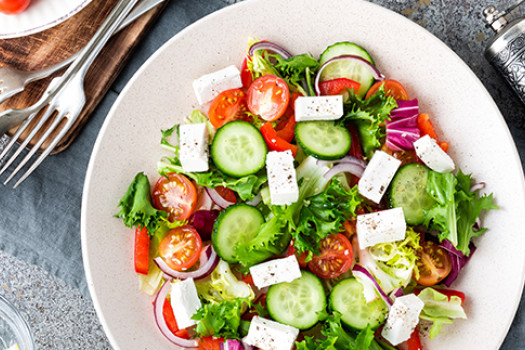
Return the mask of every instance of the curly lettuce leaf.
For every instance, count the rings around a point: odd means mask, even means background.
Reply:
[[[470,190],[472,180],[470,175],[465,175],[459,169],[457,177],[450,173],[446,174],[430,171],[427,180],[426,190],[436,201],[435,205],[425,213],[424,225],[431,229],[440,231],[439,237],[440,241],[447,239],[459,250],[467,257],[470,253],[469,244],[472,238],[480,235],[487,230],[483,228],[476,231],[473,228],[477,219],[483,210],[487,211],[493,209],[497,209],[493,202],[493,194],[480,196],[478,191],[472,192]]]
[[[358,195],[357,186],[347,190],[339,180],[334,179],[324,191],[313,196],[307,198],[303,207],[300,212],[297,228],[292,234],[295,241],[295,248],[300,252],[308,251],[310,255],[319,253],[320,241],[330,235],[342,231],[344,221],[356,215],[355,211],[362,201]]]
[[[238,298],[234,300],[225,300],[219,303],[204,303],[191,318],[198,321],[195,330],[197,336],[202,337],[212,336],[217,337],[221,337],[225,339],[240,339],[241,337],[240,333],[241,315],[242,311],[246,308],[245,304],[250,304],[249,300],[241,298]]]
[[[458,296],[447,296],[432,288],[428,287],[419,292],[418,297],[425,303],[419,317],[422,319],[428,320],[433,322],[433,326],[432,326],[429,334],[431,339],[436,337],[441,331],[443,324],[448,323],[452,323],[454,319],[461,318],[466,320],[467,317],[461,305],[462,301]]]
[[[362,99],[357,96],[353,90],[348,89],[349,96],[345,103],[345,113],[339,122],[345,124],[352,124],[356,126],[359,138],[364,154],[369,158],[371,158],[375,150],[381,147],[383,143],[382,141],[386,136],[386,131],[385,126],[391,111],[397,107],[397,103],[393,97],[387,95],[382,86],[376,94],[366,99]]]
[[[135,227],[146,227],[150,236],[153,234],[160,219],[169,216],[167,212],[161,211],[156,209],[152,206],[149,180],[143,172],[139,172],[134,178],[123,197],[118,204],[120,211],[115,216],[123,219],[126,226],[130,228]]]
[[[374,337],[374,332],[369,326],[360,331],[346,331],[341,324],[341,314],[338,312],[334,312],[333,314],[327,317],[323,324],[321,332],[323,337],[315,338],[306,336],[304,340],[300,342],[296,342],[297,350],[319,350],[323,349],[332,350],[380,350],[381,348],[375,340]]]
[[[230,301],[239,298],[243,298],[251,301],[254,299],[255,295],[251,287],[243,281],[238,280],[231,270],[230,266],[227,262],[220,260],[219,264],[209,276],[203,279],[196,280],[195,283],[199,297],[205,300],[209,303],[219,303],[223,301]]]

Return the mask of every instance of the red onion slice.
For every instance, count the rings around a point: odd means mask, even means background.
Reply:
[[[260,50],[266,50],[271,51],[278,54],[284,59],[287,59],[293,56],[286,50],[280,46],[272,42],[266,41],[261,41],[251,45],[249,49],[249,56],[253,56],[254,52]]]
[[[246,204],[253,206],[256,206],[261,203],[262,199],[262,197],[261,193],[259,193],[251,200],[246,202]]]
[[[486,184],[485,182],[480,182],[472,185],[470,189],[470,192],[474,192],[485,188]]]
[[[381,297],[389,307],[393,305],[392,301],[386,294],[379,285],[375,278],[363,267],[359,265],[355,264],[352,270],[353,273],[357,273],[356,272],[361,274],[370,280]]]
[[[154,304],[154,313],[156,322],[159,329],[164,336],[169,340],[176,345],[180,347],[187,348],[198,348],[198,344],[197,340],[193,340],[181,338],[174,335],[171,331],[167,325],[165,320],[163,316],[163,306],[166,298],[170,291],[171,284],[169,279],[164,284],[158,293],[155,299]]]
[[[346,156],[342,158],[337,160],[318,160],[316,161],[316,165],[321,166],[326,166],[334,164],[343,163],[352,163],[360,166],[366,169],[367,163],[363,160],[353,156]]]
[[[221,196],[215,189],[210,189],[212,188],[205,187],[205,189],[208,194],[214,203],[220,207],[220,208],[224,209],[234,204],[236,204],[235,203],[228,201]]]
[[[329,179],[333,178],[336,175],[343,172],[347,172],[358,177],[362,177],[364,171],[364,167],[361,166],[353,163],[339,163],[327,171],[323,176],[324,178]]]
[[[319,86],[321,73],[326,67],[328,65],[334,62],[346,60],[351,60],[359,63],[366,67],[371,73],[375,80],[379,80],[380,81],[385,79],[385,76],[373,65],[362,57],[354,55],[342,55],[333,58],[324,63],[320,68],[315,78],[314,85],[315,91],[317,96],[321,95],[320,87]]]
[[[160,257],[155,258],[154,261],[161,270],[165,274],[171,277],[183,280],[187,278],[201,279],[209,275],[215,268],[219,262],[219,258],[213,249],[212,245],[207,245],[202,251],[199,260],[199,267],[196,271],[185,272],[177,271],[169,267],[164,260]]]

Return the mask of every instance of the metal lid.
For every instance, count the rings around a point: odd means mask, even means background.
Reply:
[[[488,43],[485,55],[490,61],[499,55],[507,56],[512,53],[509,50],[510,43],[516,40],[520,41],[525,40],[525,18],[518,18],[509,22],[510,12],[521,4],[525,2],[525,0],[520,0],[504,11],[499,11],[493,6],[488,6],[483,10],[484,20],[486,24],[494,30],[498,34]]]

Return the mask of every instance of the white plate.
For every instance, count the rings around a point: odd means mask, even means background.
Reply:
[[[0,13],[0,39],[20,37],[36,33],[54,26],[64,21],[78,12],[93,0],[32,0],[27,9],[22,13],[15,15],[7,15]]]
[[[451,143],[450,154],[464,172],[473,173],[476,179],[487,182],[487,191],[494,192],[500,210],[490,212],[483,224],[490,229],[477,243],[478,249],[453,287],[464,291],[467,295],[465,306],[469,319],[455,321],[453,326],[446,325],[440,336],[433,340],[423,339],[426,349],[497,349],[504,339],[517,308],[523,286],[525,271],[523,216],[525,212],[525,193],[523,172],[515,146],[504,120],[488,92],[464,62],[444,44],[425,30],[403,17],[382,7],[358,0],[254,0],[237,4],[207,16],[179,33],[150,58],[128,84],[113,107],[97,140],[90,163],[84,190],[81,225],[84,263],[90,290],[97,312],[112,345],[118,349],[174,349],[155,326],[150,298],[140,293],[133,267],[133,233],[118,219],[113,217],[117,210],[117,203],[136,173],[144,170],[153,183],[156,179],[156,163],[162,153],[159,144],[161,130],[172,126],[198,106],[191,84],[194,78],[232,64],[239,64],[246,51],[248,37],[255,37],[277,42],[296,54],[310,52],[316,56],[328,45],[337,41],[348,40],[361,44],[371,53],[381,71],[405,84],[410,95],[419,99],[422,111],[430,113],[440,134]]]

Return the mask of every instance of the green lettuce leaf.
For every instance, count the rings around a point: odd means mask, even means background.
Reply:
[[[149,235],[152,235],[156,228],[158,221],[163,217],[169,216],[167,212],[161,211],[156,209],[152,206],[151,199],[150,185],[147,177],[143,172],[139,172],[135,177],[122,198],[118,204],[120,210],[115,216],[123,219],[126,226],[130,228],[135,227],[147,227]]]
[[[208,130],[209,136],[209,142],[211,143],[212,140],[216,131],[214,127],[210,122],[208,118],[201,112],[199,110],[195,110],[190,113],[190,115],[186,116],[183,121],[183,124],[194,124],[205,123]]]
[[[221,337],[227,339],[240,339],[241,337],[240,333],[241,313],[246,308],[246,304],[250,304],[249,300],[241,298],[238,298],[234,300],[227,300],[217,303],[204,303],[191,318],[198,321],[195,330],[197,336],[202,337],[212,336],[217,337]]]
[[[356,215],[355,210],[363,202],[358,195],[357,186],[355,186],[349,190],[345,189],[342,183],[335,178],[324,191],[313,196],[306,198],[306,202],[300,212],[297,228],[292,234],[295,241],[295,248],[300,252],[308,251],[310,255],[319,253],[319,242],[329,235],[343,231],[343,222]]]
[[[219,263],[212,273],[208,277],[201,279],[195,281],[196,288],[199,296],[201,299],[205,299],[208,303],[219,303],[223,301],[231,301],[239,298],[243,298],[251,301],[254,299],[255,295],[251,287],[243,281],[238,280],[231,270],[229,264],[221,259]]]
[[[371,158],[375,150],[381,147],[382,141],[386,136],[385,123],[389,118],[390,112],[397,107],[397,103],[394,98],[387,95],[382,86],[375,95],[367,99],[362,99],[357,96],[353,90],[348,90],[349,97],[345,103],[345,113],[339,122],[345,124],[352,124],[356,126],[358,132],[359,138],[364,154],[369,158]]]
[[[486,211],[498,208],[493,202],[493,194],[487,195],[479,196],[479,191],[471,192],[470,188],[472,180],[471,175],[464,175],[460,169],[456,177],[452,174],[443,174],[432,171],[428,175],[426,191],[437,201],[435,205],[425,213],[424,225],[431,229],[440,230],[439,240],[447,239],[459,250],[468,257],[470,253],[469,244],[473,236],[478,236],[484,233],[487,229],[482,228],[477,231],[473,229],[476,220],[484,209]]]
[[[425,303],[419,317],[426,320],[432,321],[433,325],[429,334],[431,339],[438,336],[444,323],[452,323],[454,319],[461,318],[466,320],[467,317],[461,305],[461,298],[454,296],[449,297],[432,288],[428,287],[419,292],[418,297]]]

